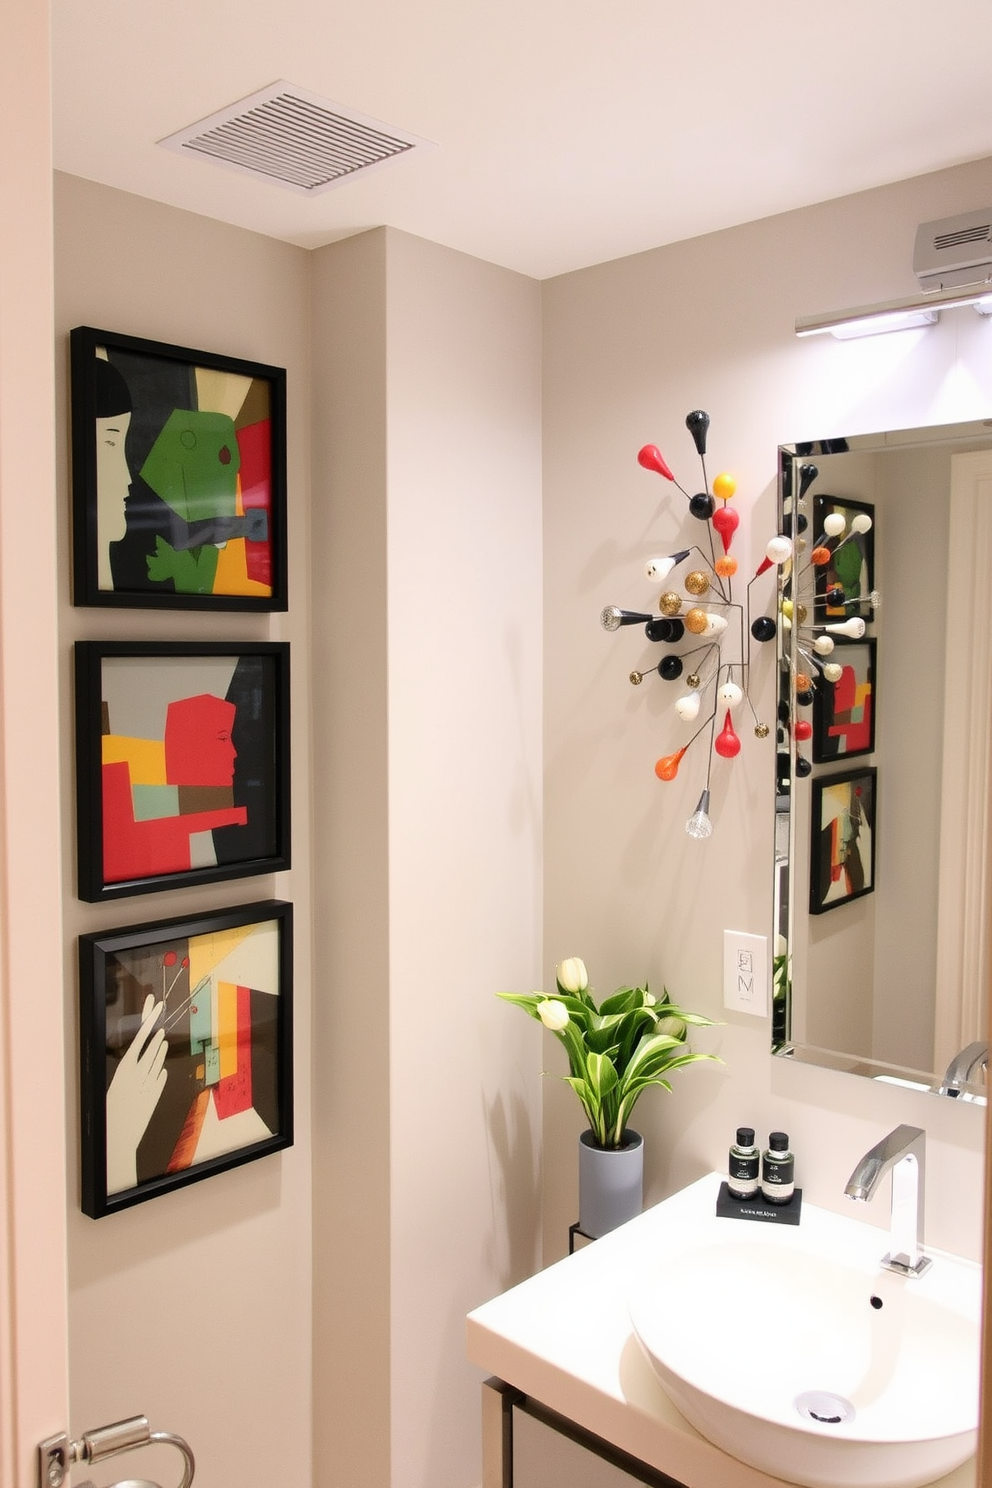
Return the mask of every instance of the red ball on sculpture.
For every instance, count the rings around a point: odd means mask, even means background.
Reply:
[[[642,447],[637,456],[638,462],[642,467],[656,472],[669,481],[674,481],[674,476],[657,446],[649,444]]]
[[[795,724],[793,732],[797,742],[803,742],[810,739],[813,731],[811,722],[800,718]]]
[[[726,713],[725,723],[723,729],[716,739],[714,746],[716,752],[723,758],[733,758],[740,752],[741,742],[733,727],[730,710],[728,709]]]
[[[712,524],[721,537],[725,554],[729,551],[733,536],[739,524],[740,519],[738,511],[734,507],[724,506],[716,510],[711,518]]]

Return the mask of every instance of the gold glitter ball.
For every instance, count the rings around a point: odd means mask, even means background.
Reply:
[[[686,683],[689,689],[696,690],[701,686],[701,678],[699,674],[695,673],[692,673],[687,676]]]
[[[763,722],[758,722],[755,726],[754,731],[756,738],[763,739],[769,736],[770,730],[769,725]]]
[[[707,612],[699,608],[693,608],[685,615],[685,626],[692,633],[698,635],[705,633],[708,619]]]
[[[709,576],[703,570],[695,570],[686,575],[684,583],[686,592],[698,598],[707,593],[710,586]]]
[[[808,611],[806,605],[799,603],[796,608],[796,613],[799,624],[803,624],[806,622]]]
[[[672,591],[667,591],[660,596],[659,603],[659,610],[665,616],[671,618],[678,616],[682,609],[683,601],[680,595]]]
[[[636,686],[641,684],[643,680],[643,674],[636,670],[629,673],[629,680],[631,684]]]

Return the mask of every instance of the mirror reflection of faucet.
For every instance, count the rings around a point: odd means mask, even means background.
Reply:
[[[932,1264],[923,1251],[924,1199],[925,1195],[925,1133],[922,1129],[901,1124],[867,1152],[857,1164],[845,1188],[846,1196],[856,1201],[867,1202],[873,1198],[883,1175],[892,1170],[891,1196],[890,1251],[880,1260],[883,1266],[904,1276],[921,1276]]]
[[[983,1099],[978,1093],[968,1087],[987,1083],[987,1069],[989,1054],[988,1042],[979,1040],[969,1044],[955,1055],[948,1066],[943,1078],[935,1088],[938,1094],[969,1100]]]

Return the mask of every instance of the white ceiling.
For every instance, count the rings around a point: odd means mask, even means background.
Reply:
[[[992,154],[988,75],[992,22],[990,0],[750,0],[495,0],[254,0],[52,0],[56,168],[311,248],[383,223],[541,278],[788,209]],[[157,146],[156,141],[281,78],[435,144],[311,199]]]

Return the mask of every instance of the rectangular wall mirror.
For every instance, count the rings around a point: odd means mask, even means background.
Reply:
[[[776,857],[773,1051],[785,1057],[970,1099],[984,1099],[990,960],[989,937],[992,692],[992,420],[827,440],[780,447],[779,527],[795,539],[794,557],[780,574],[778,641],[779,689],[775,849]]]

